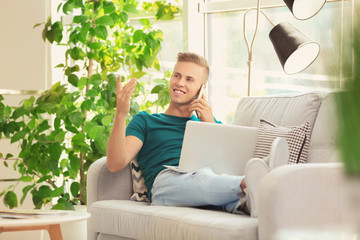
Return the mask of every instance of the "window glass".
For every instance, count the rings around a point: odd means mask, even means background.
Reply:
[[[340,25],[348,26],[351,20],[351,8],[350,3],[335,2],[327,3],[321,11],[311,19],[300,21],[294,18],[289,9],[285,7],[267,9],[263,10],[275,25],[281,22],[287,21],[309,38],[320,44],[320,54],[313,64],[300,73],[291,75],[284,73],[268,35],[273,26],[264,17],[260,16],[259,26],[253,49],[253,58],[251,84],[251,95],[261,95],[276,94],[288,92],[319,91],[337,90],[340,86],[340,78],[331,77],[340,65],[339,58],[341,42]],[[227,123],[231,123],[239,98],[247,95],[248,69],[247,64],[248,54],[243,35],[243,21],[244,11],[239,12],[232,12],[208,14],[207,20],[208,22],[209,60],[211,71],[209,83],[209,101],[217,118]],[[246,33],[250,43],[254,32],[256,11],[252,11],[246,17]]]

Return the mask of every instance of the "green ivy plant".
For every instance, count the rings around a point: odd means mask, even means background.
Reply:
[[[73,209],[75,204],[86,204],[86,176],[89,166],[98,159],[106,155],[106,146],[113,122],[116,104],[116,91],[117,73],[122,72],[122,81],[128,81],[131,77],[139,79],[132,98],[129,118],[140,111],[163,108],[169,103],[168,94],[168,80],[171,74],[167,71],[162,79],[149,80],[150,69],[160,70],[160,64],[157,57],[164,37],[162,31],[154,28],[150,20],[146,18],[139,19],[140,28],[136,29],[130,24],[129,15],[139,15],[139,10],[144,13],[153,13],[156,20],[172,20],[175,13],[179,12],[179,7],[163,1],[145,2],[140,6],[136,0],[64,0],[58,7],[58,12],[62,11],[64,15],[72,16],[72,24],[64,27],[61,21],[52,22],[50,17],[46,23],[34,25],[36,27],[44,25],[42,36],[45,41],[66,47],[66,61],[56,66],[63,69],[67,84],[56,83],[37,98],[31,97],[22,101],[18,107],[11,107],[4,104],[4,99],[0,94],[0,137],[10,138],[12,143],[20,145],[20,153],[16,158],[11,154],[0,154],[6,167],[10,167],[7,160],[15,160],[12,168],[22,176],[16,181],[25,183],[20,200],[14,191],[17,183],[0,192],[4,202],[10,208],[17,207],[19,201],[21,205],[30,192],[35,208],[40,208],[47,204],[53,204],[53,209]],[[153,94],[158,97],[151,100]],[[64,39],[65,34],[68,38]]]

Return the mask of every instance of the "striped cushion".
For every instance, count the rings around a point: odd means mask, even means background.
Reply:
[[[132,159],[134,160],[131,160],[130,165],[132,177],[133,189],[133,195],[131,196],[131,200],[135,201],[144,202],[149,202],[148,198],[147,197],[147,187],[146,187],[144,178],[142,174],[142,170],[140,168],[138,163],[136,159]]]
[[[289,164],[304,163],[307,161],[307,157],[308,153],[310,138],[310,122],[306,122],[305,124],[295,127],[287,127],[277,126],[265,120],[261,119],[258,134],[254,155],[254,157],[259,158],[263,158],[269,156],[271,146],[273,141],[278,137],[283,137],[286,139],[289,146]]]

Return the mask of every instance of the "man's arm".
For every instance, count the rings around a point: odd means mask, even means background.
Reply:
[[[115,119],[113,128],[111,133],[109,139],[107,147],[107,165],[108,169],[112,172],[116,172],[121,170],[127,166],[131,160],[131,159],[135,158],[137,154],[140,150],[143,144],[143,142],[138,138],[134,136],[129,136],[125,137],[126,123],[126,118],[129,112],[130,108],[130,98],[136,84],[136,80],[133,79],[127,84],[123,87],[121,85],[121,79],[119,75],[117,83],[117,88],[116,92],[117,104]]]

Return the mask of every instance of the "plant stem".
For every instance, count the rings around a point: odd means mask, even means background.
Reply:
[[[85,189],[86,185],[85,180],[84,163],[85,163],[84,154],[82,153],[81,152],[79,157],[81,162],[80,173],[80,186],[81,186],[79,199],[81,203],[81,204],[85,204]],[[93,71],[94,59],[92,58],[90,59],[89,60],[88,68],[87,71],[88,71],[87,78],[90,79],[91,75],[92,77]],[[88,113],[88,110],[84,108],[83,112],[83,116],[85,120],[86,121]],[[86,84],[85,95],[86,97],[86,94],[89,90],[90,89],[90,85],[88,84]],[[94,42],[94,37],[91,37],[89,45]],[[84,128],[84,123],[81,125],[83,125],[82,128]],[[93,52],[93,50],[90,51]]]

